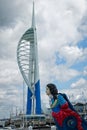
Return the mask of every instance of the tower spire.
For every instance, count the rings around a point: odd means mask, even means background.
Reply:
[[[33,0],[33,4],[32,17],[32,27],[35,28],[35,17],[34,4],[34,0]]]

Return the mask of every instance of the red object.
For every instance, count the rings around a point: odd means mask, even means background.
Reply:
[[[52,112],[52,116],[57,120],[59,125],[62,126],[62,124],[65,118],[69,116],[74,116],[77,120],[77,126],[78,130],[83,130],[82,126],[82,122],[81,118],[78,113],[77,113],[73,111],[68,107],[68,103],[65,103],[65,104],[61,106],[61,108],[60,112]]]

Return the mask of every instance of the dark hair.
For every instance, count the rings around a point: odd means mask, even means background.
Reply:
[[[57,99],[58,91],[56,85],[52,83],[48,83],[50,84],[47,84],[47,86],[50,90],[50,91],[53,96],[54,100]]]

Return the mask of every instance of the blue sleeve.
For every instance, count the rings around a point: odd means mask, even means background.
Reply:
[[[65,104],[66,103],[68,102],[63,98],[63,96],[59,94],[58,97],[58,101],[60,105],[61,106]]]

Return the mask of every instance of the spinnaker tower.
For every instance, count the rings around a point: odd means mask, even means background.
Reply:
[[[41,114],[41,104],[40,87],[39,71],[38,60],[38,50],[37,37],[35,21],[35,14],[34,7],[34,3],[33,1],[33,5],[32,20],[32,24],[30,28],[23,34],[19,41],[17,48],[17,60],[20,71],[25,82],[28,88],[27,97],[27,107],[26,114]]]

